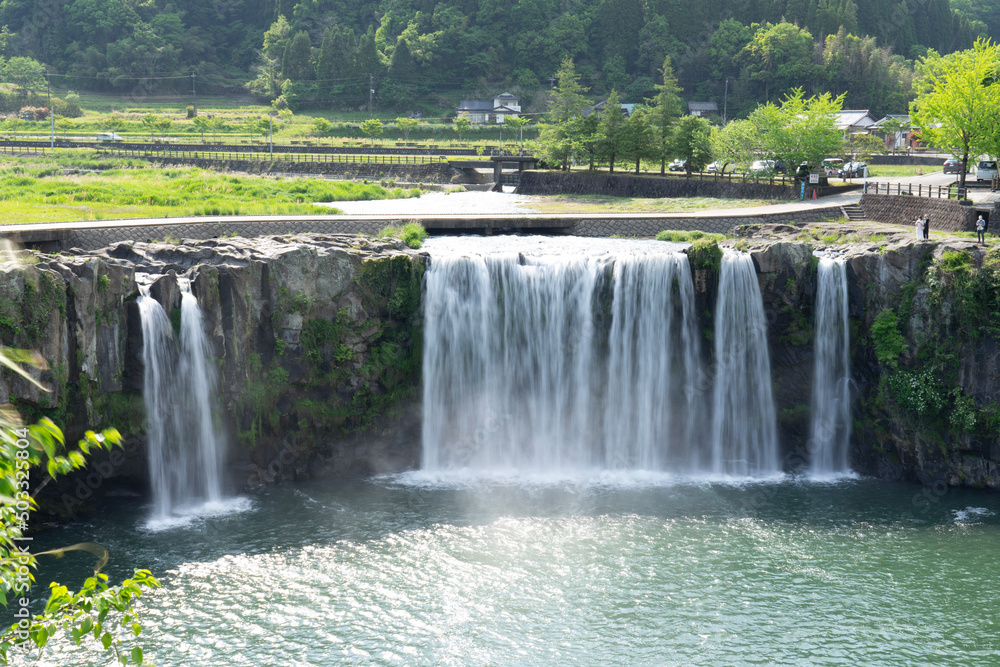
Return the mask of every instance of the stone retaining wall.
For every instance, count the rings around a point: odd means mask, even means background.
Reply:
[[[860,205],[867,219],[872,221],[896,224],[911,225],[916,218],[927,214],[930,219],[930,228],[934,230],[957,231],[975,231],[975,222],[978,214],[972,206],[960,204],[958,200],[921,197],[905,195],[889,195],[865,194],[861,196]]]
[[[623,174],[558,172],[552,171],[524,171],[516,192],[520,194],[537,195],[568,194],[596,194],[626,197],[719,197],[749,199],[795,199],[799,194],[797,186],[770,184],[766,181],[718,180],[705,180],[681,177],[640,176]]]
[[[594,237],[606,237],[614,235],[627,236],[654,236],[662,230],[702,231],[729,235],[734,228],[743,225],[757,225],[801,222],[817,222],[842,217],[843,214],[839,205],[802,211],[776,214],[750,214],[732,217],[697,217],[683,218],[679,217],[646,219],[589,219],[577,221],[569,233],[577,236]]]

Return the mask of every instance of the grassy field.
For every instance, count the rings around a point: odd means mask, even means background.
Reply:
[[[681,212],[715,209],[728,209],[754,207],[782,203],[782,200],[736,199],[700,197],[670,198],[642,198],[612,197],[600,195],[577,195],[573,196],[548,196],[531,202],[530,207],[543,213],[658,213]]]
[[[869,171],[870,177],[905,177],[916,176],[920,174],[928,174],[942,171],[942,166],[889,165],[869,165]]]
[[[338,213],[340,209],[316,206],[313,202],[355,201],[419,196],[420,191],[385,187],[375,184],[307,178],[278,179],[269,177],[224,174],[193,168],[165,169],[112,169],[90,173],[71,173],[56,164],[48,166],[13,164],[0,167],[0,224],[75,221],[156,217],[176,217],[222,215],[246,215]]]

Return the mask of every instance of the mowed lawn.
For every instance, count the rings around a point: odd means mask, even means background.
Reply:
[[[327,180],[318,178],[293,178],[224,174],[195,168],[161,169],[146,168],[118,169],[87,173],[69,173],[61,167],[32,168],[16,164],[0,168],[0,224],[8,224],[158,217],[339,213],[338,208],[318,207],[313,203],[412,197],[419,196],[420,191],[386,187],[377,184]]]

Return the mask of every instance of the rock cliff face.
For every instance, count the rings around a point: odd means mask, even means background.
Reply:
[[[85,428],[116,426],[134,443],[121,472],[144,478],[141,331],[136,300],[143,284],[179,327],[180,278],[188,279],[202,308],[220,371],[220,388],[230,440],[229,468],[236,487],[324,475],[364,475],[417,467],[420,447],[421,282],[427,257],[400,244],[344,236],[306,235],[166,244],[118,244],[97,253],[31,254],[29,262],[0,265],[0,343],[39,351],[50,366],[34,373],[53,390],[45,393],[7,372],[0,372],[0,401],[11,401],[30,419],[51,414],[73,438]],[[809,406],[813,365],[817,248],[839,254],[847,260],[850,301],[853,400],[852,466],[862,474],[941,485],[1000,488],[1000,250],[990,253],[966,241],[918,242],[909,235],[878,231],[844,238],[841,226],[771,226],[739,229],[741,238],[725,242],[752,254],[765,302],[785,470],[800,469],[809,459]],[[707,264],[694,270],[698,309],[709,332],[718,282],[717,270]]]
[[[136,298],[143,283],[179,328],[180,300],[179,277],[189,280],[200,305],[219,366],[220,386],[229,435],[232,482],[242,486],[315,475],[361,475],[415,467],[419,456],[419,414],[415,409],[421,352],[419,300],[425,258],[394,241],[384,242],[345,236],[306,235],[248,240],[234,239],[177,244],[119,244],[98,252],[30,256],[31,264],[5,263],[0,271],[0,339],[6,346],[39,350],[50,366],[35,373],[53,391],[46,393],[8,373],[0,376],[0,401],[10,400],[29,418],[50,414],[72,437],[86,428],[114,426],[135,443],[138,454],[121,472],[144,477],[141,329]]]
[[[934,485],[1000,488],[1000,374],[1000,314],[995,293],[1000,280],[1000,250],[987,254],[984,247],[959,239],[921,243],[908,234],[881,231],[844,238],[842,228],[817,226],[744,228],[745,238],[734,245],[751,253],[758,270],[768,319],[776,402],[786,469],[793,470],[809,459],[809,412],[813,359],[816,277],[813,248],[843,256],[847,262],[853,391],[852,468],[862,474]]]

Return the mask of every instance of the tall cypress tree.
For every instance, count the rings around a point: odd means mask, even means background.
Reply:
[[[391,87],[389,98],[398,105],[405,105],[412,101],[414,88],[417,83],[416,79],[417,69],[406,39],[399,38],[392,55],[388,73],[388,80]]]
[[[292,39],[286,48],[282,63],[282,72],[284,77],[293,81],[305,81],[313,79],[315,71],[312,63],[311,44],[308,34],[304,31],[299,31]]]
[[[653,143],[651,155],[660,159],[661,163],[661,174],[665,174],[666,161],[669,156],[673,124],[681,112],[681,89],[675,76],[670,57],[666,55],[661,71],[662,83],[655,86],[658,92],[652,101],[652,107],[649,120],[653,137]]]

